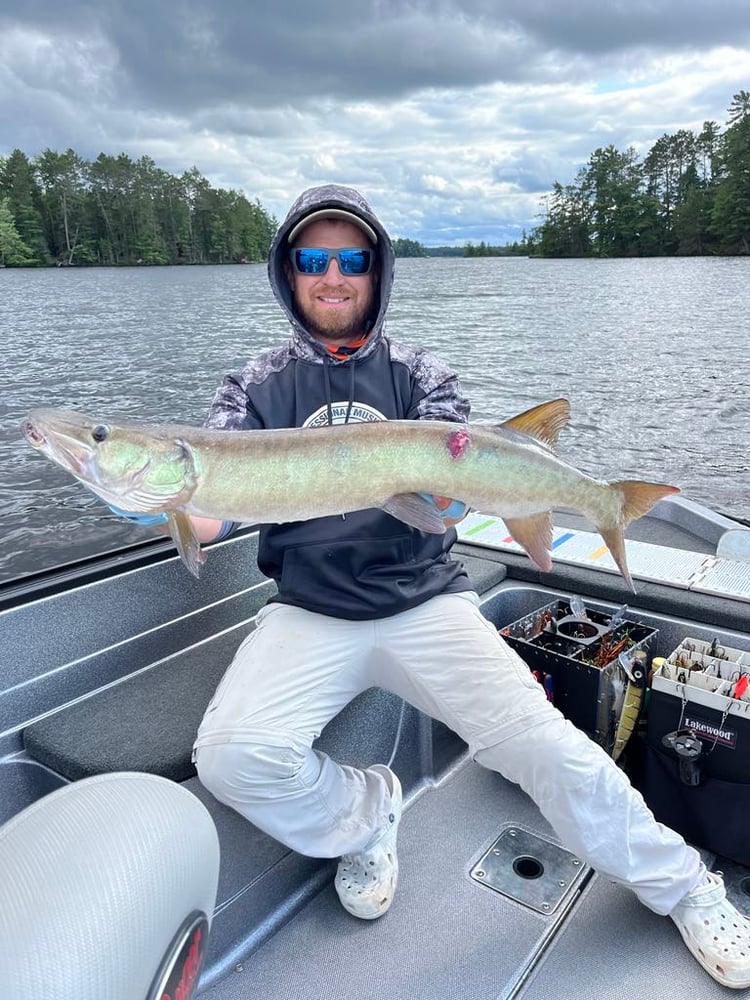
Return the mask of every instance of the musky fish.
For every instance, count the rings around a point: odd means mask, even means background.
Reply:
[[[376,507],[423,531],[441,533],[446,529],[438,513],[419,493],[457,498],[477,510],[503,518],[508,530],[542,572],[551,571],[552,509],[569,509],[583,513],[597,527],[628,585],[634,589],[626,562],[623,532],[630,521],[645,514],[660,498],[680,491],[674,486],[636,481],[605,482],[591,477],[558,459],[554,452],[559,432],[570,417],[569,402],[559,398],[530,409],[498,426],[398,420],[311,428],[227,432],[176,425],[107,423],[70,410],[40,409],[32,411],[23,427],[27,441],[106,501],[131,512],[167,512],[170,532],[186,565],[196,577],[204,557],[187,515],[261,524],[296,521]]]

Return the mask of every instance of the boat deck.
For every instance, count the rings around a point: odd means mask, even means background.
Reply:
[[[567,907],[546,917],[472,880],[468,872],[505,826],[514,825],[555,841],[554,835],[528,796],[499,776],[465,759],[434,787],[422,789],[406,810],[399,834],[400,882],[392,909],[377,922],[358,921],[341,908],[331,882],[247,961],[240,961],[228,976],[201,994],[208,1000],[239,1000],[258,995],[266,1000],[407,997],[417,1000],[499,1000],[511,997],[545,1000],[651,997],[666,1000],[688,995],[706,1000],[727,996],[724,988],[714,983],[689,956],[673,923],[644,908],[629,891],[593,873]]]
[[[472,869],[501,833],[511,827],[534,833],[553,845],[556,838],[534,805],[515,785],[473,763],[456,735],[378,688],[364,693],[325,729],[318,746],[350,764],[391,761],[404,784],[406,807],[399,835],[400,880],[398,894],[388,915],[375,922],[360,922],[341,909],[332,886],[334,864],[296,855],[217,802],[200,785],[190,762],[192,735],[216,683],[273,587],[254,570],[256,535],[249,531],[211,547],[201,582],[190,579],[166,541],[142,546],[104,566],[72,567],[0,592],[0,824],[51,790],[91,774],[143,769],[182,783],[208,807],[222,845],[219,888],[200,995],[215,1000],[260,996],[267,1000],[396,997],[473,1000],[631,997],[664,1000],[686,995],[710,999],[729,995],[690,958],[672,922],[648,911],[627,891],[588,869],[556,909],[543,914],[472,879]],[[561,560],[543,577],[522,554],[463,542],[456,547],[492,621],[504,626],[559,596],[581,595],[590,606],[612,610],[626,603],[637,618],[659,629],[657,655],[666,655],[687,633],[750,651],[749,608],[741,596],[704,593],[666,583],[637,580],[638,595],[629,592],[618,575]],[[725,526],[719,521],[706,532],[694,531],[688,523],[662,525],[673,549],[710,557]],[[750,917],[750,870],[705,851],[706,862],[725,871],[733,901]],[[633,539],[650,543],[660,528],[643,518]],[[587,526],[560,515],[559,529],[587,531]]]

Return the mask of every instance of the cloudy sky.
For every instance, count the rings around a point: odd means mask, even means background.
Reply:
[[[215,186],[241,188],[280,219],[302,188],[329,181],[353,184],[366,194],[392,234],[434,245],[484,240],[501,244],[537,224],[541,201],[556,180],[567,184],[596,148],[610,144],[644,153],[660,135],[716,120],[723,128],[732,94],[750,87],[750,0],[358,0],[119,0],[0,0],[0,156],[18,147],[31,157],[47,147],[61,151],[69,147],[90,160],[100,152],[150,156],[162,167],[176,174],[195,165]]]

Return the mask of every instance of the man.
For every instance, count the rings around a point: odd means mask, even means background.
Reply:
[[[750,986],[750,924],[726,900],[722,879],[706,871],[698,853],[656,820],[612,760],[553,707],[524,664],[483,617],[464,571],[448,554],[456,536],[451,526],[445,535],[422,534],[378,510],[261,528],[258,565],[278,583],[278,595],[257,615],[257,628],[242,644],[206,712],[195,742],[194,758],[201,781],[218,798],[290,848],[313,857],[340,857],[335,886],[344,907],[355,916],[373,920],[391,905],[397,882],[396,836],[403,802],[398,777],[382,764],[364,770],[341,766],[311,747],[324,725],[360,692],[373,685],[389,689],[463,736],[475,760],[517,782],[533,798],[565,846],[606,876],[629,886],[654,912],[671,915],[692,953],[714,978],[735,988]],[[383,327],[395,265],[389,237],[361,194],[332,184],[307,191],[294,204],[275,237],[268,264],[272,289],[292,324],[291,339],[225,379],[212,404],[207,425],[228,430],[314,426],[345,421],[407,418],[466,421],[469,409],[455,374],[428,353],[403,346],[384,336]],[[451,525],[465,513],[463,505],[447,498],[427,498]],[[193,524],[203,542],[218,537],[231,526],[196,517]]]

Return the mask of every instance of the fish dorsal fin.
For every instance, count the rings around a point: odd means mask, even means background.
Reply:
[[[536,406],[517,415],[504,422],[501,426],[523,433],[544,444],[551,449],[555,450],[559,433],[570,418],[570,406],[568,400],[564,398],[558,398]]]

